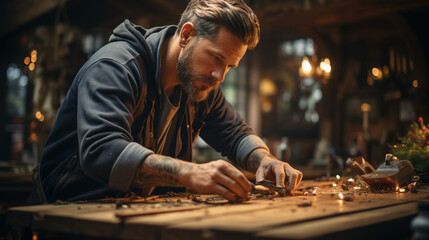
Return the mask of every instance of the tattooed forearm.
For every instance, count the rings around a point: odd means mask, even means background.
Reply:
[[[169,157],[160,155],[153,154],[148,156],[137,171],[135,178],[133,182],[133,186],[139,187],[148,186],[168,186],[183,187],[183,185],[180,181],[180,176],[191,169],[192,165],[183,161]]]
[[[263,158],[267,156],[274,158],[274,156],[270,153],[263,149],[257,149],[251,153],[247,161],[247,170],[251,172],[256,172],[256,171],[260,164]]]

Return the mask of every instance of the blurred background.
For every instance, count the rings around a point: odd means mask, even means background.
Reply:
[[[246,54],[239,67],[230,71],[222,85],[226,97],[269,146],[273,154],[302,171],[307,179],[335,174],[343,170],[347,158],[360,155],[376,167],[384,160],[384,155],[389,152],[389,144],[394,144],[406,131],[410,123],[421,117],[429,120],[428,73],[429,38],[426,26],[429,21],[429,0],[246,0],[260,19],[262,32],[259,46]],[[181,0],[1,0],[0,5],[0,179],[1,209],[25,199],[31,187],[31,171],[37,163],[59,107],[78,69],[94,52],[106,43],[113,29],[125,19],[147,28],[160,25],[176,24],[188,1]],[[194,161],[201,162],[223,157],[212,151],[200,138],[195,145]]]

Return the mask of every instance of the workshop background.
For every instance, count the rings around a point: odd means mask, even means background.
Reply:
[[[303,172],[306,180],[343,171],[348,157],[361,155],[376,167],[383,162],[390,145],[406,134],[408,127],[421,116],[426,124],[429,119],[428,74],[429,38],[426,24],[429,20],[429,0],[247,0],[259,18],[262,32],[259,46],[246,54],[239,67],[231,70],[222,86],[227,99],[236,107],[243,117],[266,142],[274,154]],[[160,25],[176,24],[188,1],[180,0],[23,0],[19,1],[3,0],[0,5],[0,211],[23,202],[31,188],[31,171],[37,163],[59,107],[78,69],[94,52],[106,43],[113,29],[125,19],[147,28]],[[196,142],[194,162],[202,162],[223,157],[210,149],[201,139]]]

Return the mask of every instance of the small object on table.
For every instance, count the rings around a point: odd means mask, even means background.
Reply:
[[[371,173],[362,175],[362,180],[372,187],[377,186],[383,186],[398,187],[400,188],[408,185],[412,180],[415,174],[414,169],[411,162],[407,160],[399,160],[395,157],[389,154],[386,157],[386,161],[379,167],[378,167],[376,171]]]
[[[284,187],[278,187],[273,183],[271,181],[265,180],[263,180],[258,182],[255,184],[263,186],[271,190],[276,191],[279,195],[283,196],[287,196],[285,195],[290,194],[290,190]]]
[[[375,171],[374,167],[369,163],[361,156],[358,156],[354,158],[348,158],[346,162],[347,166],[354,172],[359,175],[366,174],[368,174]]]

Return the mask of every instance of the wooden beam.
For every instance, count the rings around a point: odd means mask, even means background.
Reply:
[[[284,3],[279,3],[272,5],[268,4],[259,6],[255,9],[256,13],[261,20],[262,30],[271,31],[280,29],[291,28],[316,27],[334,25],[340,25],[364,20],[379,17],[384,15],[401,11],[407,11],[429,6],[429,0],[423,0],[410,1],[404,0],[393,0],[389,1],[383,0],[350,0],[346,1],[340,1],[315,7],[310,10],[296,4],[292,6]]]
[[[0,1],[0,10],[1,8],[4,14],[0,14],[0,21],[1,25],[0,30],[0,37],[4,36],[14,29],[19,27],[35,19],[43,14],[48,12],[58,7],[60,3],[65,4],[70,0],[62,0],[63,2],[56,0],[28,0],[22,1],[8,0],[6,1]]]

